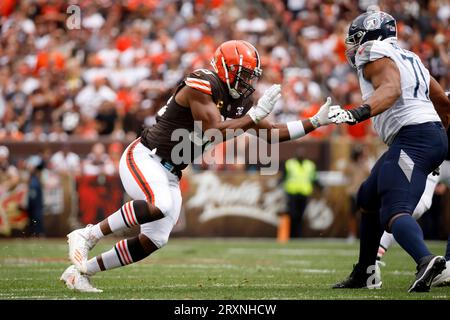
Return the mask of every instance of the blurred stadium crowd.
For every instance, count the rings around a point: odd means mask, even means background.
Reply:
[[[401,46],[417,53],[433,75],[446,90],[450,88],[450,0],[412,1],[389,0],[385,1],[355,0],[320,1],[316,0],[262,0],[258,1],[214,0],[177,1],[173,0],[85,0],[73,1],[51,0],[2,0],[0,6],[0,146],[2,141],[65,142],[75,138],[95,142],[100,137],[106,137],[112,141],[130,140],[136,137],[143,125],[150,126],[155,122],[155,114],[165,103],[173,89],[186,73],[198,68],[209,68],[209,62],[217,45],[229,39],[244,39],[256,45],[262,58],[263,78],[258,84],[255,99],[272,83],[282,83],[283,95],[272,116],[278,121],[283,122],[313,115],[329,94],[336,103],[349,107],[359,105],[361,101],[357,77],[346,61],[344,39],[349,22],[370,5],[377,4],[397,19]],[[124,146],[118,142],[108,146],[98,143],[93,145],[91,153],[85,158],[65,149],[53,154],[42,154],[49,168],[79,174],[117,174],[117,165]],[[337,135],[363,141],[374,136],[369,121],[352,127],[324,127],[303,139],[326,139],[330,135]],[[8,189],[18,173],[7,159],[13,150],[2,148],[0,152],[0,189]],[[71,14],[66,11],[72,3],[81,7],[81,27],[68,30],[67,21]]]
[[[239,6],[232,0],[169,1],[165,0],[91,1],[73,1],[80,5],[82,16],[80,29],[68,30],[66,23],[70,1],[6,0],[1,3],[0,94],[0,138],[30,141],[59,141],[72,136],[92,140],[101,135],[109,135],[115,138],[134,137],[143,124],[152,125],[155,113],[164,103],[178,81],[192,69],[209,67],[209,62],[217,45],[229,39],[244,39],[256,44],[262,57],[264,75],[255,98],[270,84],[276,82],[283,84],[283,98],[273,115],[281,122],[313,114],[328,93],[341,105],[354,105],[360,102],[357,78],[346,62],[344,40],[348,22],[373,1],[266,0]],[[448,27],[450,6],[448,1],[383,1],[380,5],[397,19],[401,45],[417,53],[445,89],[450,81],[449,67],[450,31]],[[358,138],[364,136],[369,130],[355,130],[351,134]],[[329,132],[319,132],[314,136],[321,137]]]

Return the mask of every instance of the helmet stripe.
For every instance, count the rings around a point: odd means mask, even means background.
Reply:
[[[255,52],[257,61],[257,68],[260,68],[260,59],[259,54],[257,50],[252,44],[247,42]]]

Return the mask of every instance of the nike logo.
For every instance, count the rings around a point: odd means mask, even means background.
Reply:
[[[365,48],[366,47],[361,47],[358,51],[359,56],[361,53],[362,53]]]

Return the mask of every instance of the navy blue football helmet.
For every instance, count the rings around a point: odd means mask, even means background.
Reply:
[[[355,56],[359,46],[368,41],[375,40],[383,40],[389,38],[396,38],[397,34],[396,20],[390,15],[376,9],[369,9],[368,11],[360,15],[355,19],[352,22],[349,28],[348,34],[345,40],[346,48],[347,46],[346,55],[347,59],[350,65],[355,68]]]

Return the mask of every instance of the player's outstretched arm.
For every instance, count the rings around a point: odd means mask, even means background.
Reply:
[[[447,96],[444,91],[436,80],[432,77],[430,77],[430,98],[443,124],[446,129],[450,126],[450,100]]]
[[[278,142],[280,142],[297,139],[302,137],[321,126],[327,125],[331,123],[331,120],[329,120],[328,115],[330,107],[340,107],[338,106],[331,106],[331,99],[332,98],[328,97],[326,102],[322,105],[317,114],[310,118],[301,120],[293,121],[286,123],[273,123],[266,119],[263,120],[253,126],[253,128],[257,129],[257,133],[259,133],[259,129],[264,129],[269,131],[264,135],[268,142],[272,142],[271,137],[274,130],[278,136]],[[258,134],[258,136],[263,136]]]
[[[385,57],[366,64],[364,67],[363,72],[364,78],[371,83],[375,90],[371,96],[360,106],[356,108],[348,110],[343,110],[339,108],[330,108],[329,116],[332,121],[337,124],[343,123],[354,124],[358,123],[383,112],[392,106],[401,94],[401,83],[399,70],[393,61],[389,58]]]
[[[215,104],[210,96],[192,88],[186,87],[181,90],[177,96],[180,95],[180,100],[185,100],[190,107],[194,120],[202,122],[202,127],[203,131],[210,129],[217,129],[221,131],[222,135],[226,138],[226,130],[229,129],[233,130],[240,129],[244,131],[250,128],[261,121],[272,111],[275,104],[281,96],[281,89],[280,85],[272,85],[259,100],[256,106],[252,107],[246,115],[240,118],[222,121],[220,113]]]

